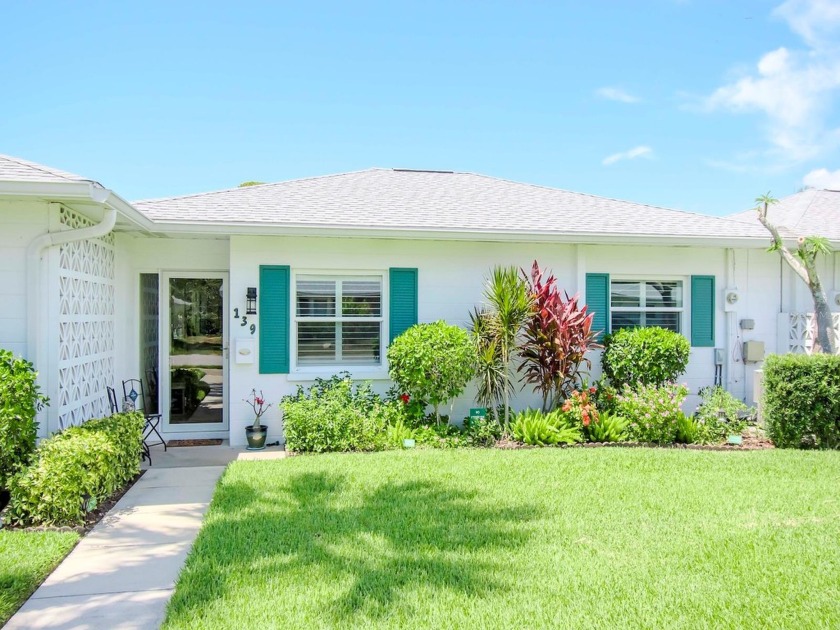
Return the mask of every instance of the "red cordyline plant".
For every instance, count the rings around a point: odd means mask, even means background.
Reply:
[[[252,391],[248,399],[242,399],[253,409],[255,417],[253,424],[254,429],[259,429],[261,425],[260,419],[271,405],[266,403],[262,390],[261,389],[259,396],[254,388]]]
[[[595,341],[597,333],[591,329],[594,315],[588,312],[586,305],[579,306],[579,295],[571,297],[565,292],[561,295],[554,275],[549,274],[547,278],[535,259],[529,276],[523,270],[533,301],[531,315],[526,321],[523,332],[524,341],[520,348],[521,363],[519,369],[526,382],[533,385],[534,389],[542,394],[544,412],[555,407],[582,383],[583,377],[591,367],[591,362],[586,356],[586,352],[602,347]]]

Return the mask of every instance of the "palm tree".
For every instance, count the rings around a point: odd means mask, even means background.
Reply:
[[[496,266],[486,282],[484,296],[492,316],[486,318],[486,335],[492,338],[496,348],[499,371],[498,380],[501,386],[504,409],[504,429],[509,430],[510,414],[510,399],[513,388],[513,377],[511,367],[511,358],[516,349],[519,335],[532,307],[532,298],[524,281],[515,267],[504,267]]]
[[[494,313],[486,309],[476,308],[470,315],[473,342],[475,347],[477,388],[476,401],[489,409],[495,422],[499,424],[498,406],[503,396],[503,392],[506,382],[506,367],[502,360],[495,332],[498,328]]]

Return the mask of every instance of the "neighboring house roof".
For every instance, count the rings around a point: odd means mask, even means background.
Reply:
[[[822,236],[833,241],[840,241],[840,191],[821,189],[808,189],[781,199],[778,203],[769,205],[768,219],[779,227],[782,233],[790,237],[809,236]],[[747,223],[759,225],[755,209],[733,214],[730,218]]]
[[[71,182],[92,181],[87,178],[57,169],[14,157],[0,154],[0,181],[47,182]]]
[[[721,238],[761,238],[765,236],[762,228],[744,222],[499,179],[471,173],[374,168],[362,171],[244,187],[199,194],[134,202],[133,206],[157,223],[174,223],[293,227],[525,234]]]

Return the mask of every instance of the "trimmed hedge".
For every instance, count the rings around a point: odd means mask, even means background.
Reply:
[[[688,340],[683,336],[672,331],[657,327],[625,328],[604,337],[604,350],[601,360],[603,371],[613,387],[620,390],[625,385],[636,387],[640,385],[649,385],[660,386],[676,381],[685,371],[689,362],[690,346]]]
[[[47,399],[40,394],[36,381],[37,374],[32,364],[24,359],[15,357],[9,350],[0,349],[0,489],[5,488],[8,480],[15,472],[27,464],[35,450],[37,427],[35,416]]]
[[[787,355],[769,355],[764,366],[764,390],[763,413],[770,438],[777,447],[787,448],[810,447],[835,449],[840,447],[840,356],[820,354],[812,355]]]
[[[87,512],[91,511],[102,501],[120,489],[139,472],[142,446],[143,414],[138,412],[129,412],[89,421],[79,426],[71,427],[42,442],[37,449],[31,464],[12,477],[8,483],[12,496],[9,510],[12,522],[25,525],[78,525],[83,523]]]

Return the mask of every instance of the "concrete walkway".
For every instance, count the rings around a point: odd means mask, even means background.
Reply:
[[[164,619],[166,605],[173,592],[175,581],[196,536],[218,480],[228,462],[238,459],[263,459],[284,457],[285,453],[276,448],[254,453],[222,446],[170,448],[164,455],[162,447],[153,448],[152,458],[155,463],[77,546],[5,626],[7,630],[50,628],[73,629],[157,629]]]

